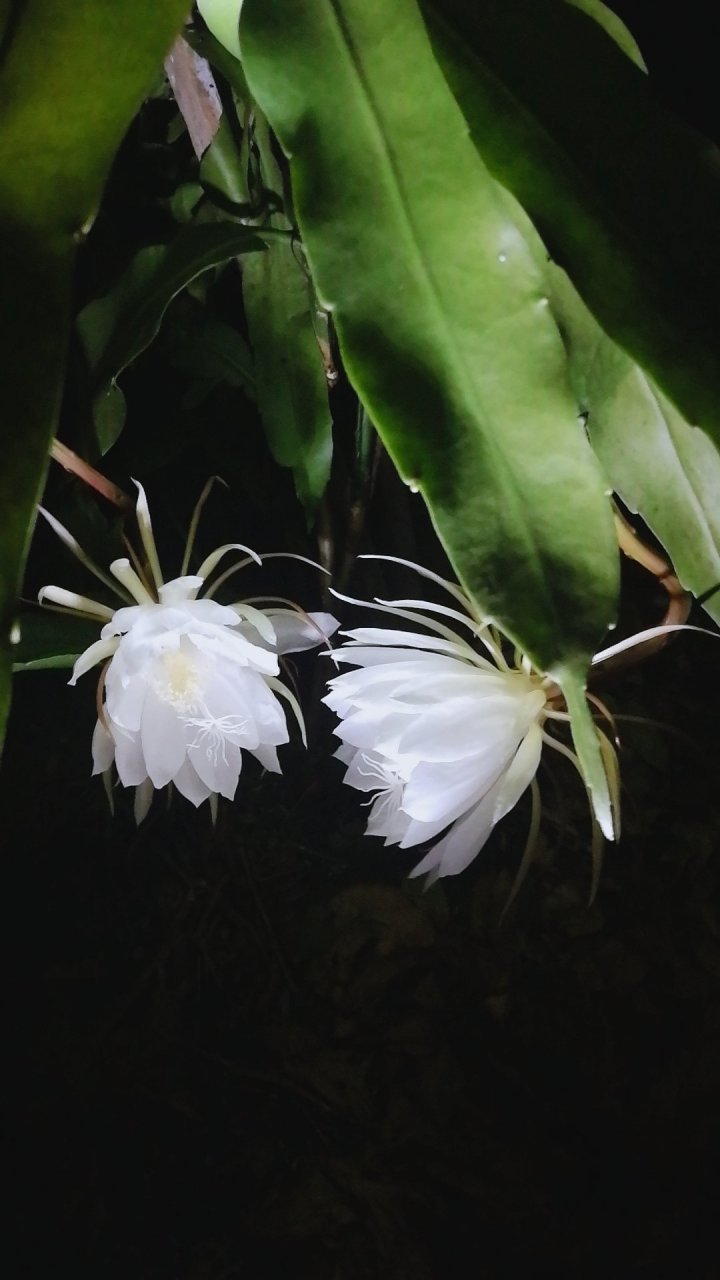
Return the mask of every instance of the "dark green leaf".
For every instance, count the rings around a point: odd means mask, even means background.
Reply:
[[[204,271],[224,263],[237,255],[265,250],[264,243],[252,229],[230,222],[214,222],[184,228],[170,245],[150,246],[140,251],[128,272],[110,293],[86,306],[78,318],[78,326],[93,373],[97,394],[103,393],[120,372],[150,344],[158,332],[165,311],[174,297]]]
[[[225,114],[223,114],[213,141],[203,155],[200,166],[200,180],[217,203],[219,197],[224,207],[239,215],[249,213],[251,208],[250,194],[231,127]]]
[[[98,638],[98,625],[81,618],[66,617],[51,610],[38,610],[21,614],[19,621],[20,638],[11,653],[14,671],[30,670],[54,667],[71,666],[78,655]]]
[[[616,562],[610,515],[568,391],[561,339],[543,299],[543,284],[524,242],[466,136],[464,123],[438,73],[414,4],[401,0],[388,26],[384,5],[348,0],[318,9],[310,1],[245,2],[241,27],[246,75],[291,158],[297,211],[317,285],[336,322],[348,369],[406,479],[423,491],[460,574],[494,617],[547,669],[565,652],[588,653],[612,617]]]
[[[332,457],[331,421],[325,372],[310,313],[312,289],[296,256],[297,251],[291,243],[276,241],[269,245],[267,253],[248,262],[243,273],[243,297],[253,352],[258,405],[269,446],[277,462],[292,469],[297,493],[309,516],[313,514],[328,482]]]
[[[71,669],[76,661],[78,654],[72,653],[70,654],[59,654],[42,659],[32,660],[26,663],[16,662],[12,664],[12,673],[16,674],[26,671],[31,671],[57,669]]]
[[[578,687],[592,649],[614,617],[617,559],[610,510],[570,393],[562,344],[544,295],[544,282],[528,245],[468,138],[464,120],[439,72],[419,13],[412,0],[342,0],[318,6],[311,0],[244,0],[240,40],[247,79],[290,159],[296,210],[320,298],[333,315],[349,374],[405,480],[422,492],[459,576],[481,605],[538,665]],[[609,830],[608,802],[600,781],[596,789],[598,815]]]
[[[94,216],[108,167],[131,118],[157,75],[164,54],[188,9],[186,0],[159,0],[149,7],[144,0],[77,0],[25,0],[25,4],[1,7],[0,19],[12,18],[5,32],[0,78],[0,282],[0,400],[8,427],[0,476],[0,737],[8,709],[11,654],[8,643],[17,586],[59,406],[69,325],[71,274],[76,246]]]
[[[198,0],[197,7],[203,19],[214,36],[225,49],[239,59],[240,55],[240,50],[238,28],[241,0]]]
[[[692,422],[701,423],[720,441],[720,237],[720,158],[715,148],[676,119],[654,99],[651,81],[586,13],[563,0],[421,0],[436,51],[481,155],[493,174],[520,200],[606,331],[635,357]]]
[[[561,270],[551,272],[553,309],[561,322],[574,383],[580,403],[587,412],[591,442],[612,487],[631,511],[638,513],[667,550],[682,585],[700,598],[720,584],[720,453],[701,429],[690,426],[652,381],[601,329]],[[720,623],[720,593],[711,596],[704,605],[710,615]]]
[[[247,261],[243,275],[243,298],[253,352],[258,405],[269,446],[277,462],[293,469],[296,491],[310,520],[328,483],[332,458],[332,440],[327,381],[312,315],[317,306],[300,247],[291,240],[271,242],[265,255]],[[256,112],[255,139],[260,158],[260,175],[264,188],[279,195],[283,189],[282,174],[274,156],[267,122],[260,112]],[[271,226],[290,231],[292,226],[283,213],[272,215]]]

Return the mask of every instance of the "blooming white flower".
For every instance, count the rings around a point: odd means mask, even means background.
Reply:
[[[70,534],[48,512],[42,512],[65,543],[102,581],[118,590],[128,604],[115,610],[52,585],[41,588],[39,600],[104,621],[100,637],[76,660],[70,684],[99,663],[104,663],[98,686],[98,718],[92,741],[93,772],[107,775],[114,763],[121,784],[136,787],[135,811],[138,822],[146,815],[154,790],[171,783],[196,806],[208,798],[214,805],[218,795],[233,799],[241,770],[243,749],[252,753],[268,771],[281,772],[276,748],[290,739],[281,697],[292,706],[305,736],[301,712],[292,692],[279,680],[279,655],[314,647],[326,641],[339,624],[328,613],[305,613],[283,600],[268,609],[247,601],[223,606],[210,597],[233,571],[261,558],[241,544],[226,544],[209,555],[194,576],[185,572],[191,548],[187,548],[181,576],[163,583],[144,490],[138,485],[137,516],[147,567],[122,558],[110,564],[110,578],[84,554]],[[244,557],[207,588],[207,581],[222,557],[231,550],[243,551]]]
[[[373,607],[424,627],[424,631],[363,627],[344,632],[348,641],[332,652],[333,660],[355,668],[331,679],[325,702],[340,718],[334,733],[343,741],[336,754],[346,766],[345,783],[369,794],[367,832],[403,849],[433,842],[411,875],[429,874],[429,880],[462,872],[483,848],[494,827],[515,805],[529,786],[533,799],[530,833],[519,876],[525,872],[537,833],[540,811],[536,774],[544,744],[553,747],[577,762],[571,750],[547,730],[547,722],[569,720],[554,680],[535,672],[526,658],[516,652],[514,666],[507,662],[499,634],[487,621],[477,617],[471,601],[459,587],[415,565],[410,566],[451,593],[453,607],[416,600],[375,601]],[[608,738],[598,729],[615,807],[618,791],[614,749]],[[466,638],[438,618],[454,621],[464,629]]]

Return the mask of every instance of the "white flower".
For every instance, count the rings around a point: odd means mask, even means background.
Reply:
[[[529,786],[532,790],[533,806],[530,835],[519,875],[524,875],[536,837],[540,811],[536,775],[544,743],[577,761],[570,749],[546,730],[547,721],[567,721],[557,686],[550,678],[534,672],[526,658],[516,653],[514,667],[507,662],[497,630],[474,613],[472,604],[458,586],[412,564],[419,573],[444,587],[454,598],[453,607],[415,600],[375,601],[373,607],[422,627],[424,631],[363,627],[345,632],[347,642],[332,652],[333,660],[356,668],[331,679],[325,702],[340,717],[335,733],[343,742],[336,754],[347,767],[344,782],[369,794],[368,832],[404,849],[433,841],[411,875],[429,874],[429,880],[462,872],[482,849],[496,824],[512,809]],[[612,744],[598,729],[615,799],[617,792]],[[439,620],[438,616],[463,626],[467,639]]]
[[[326,641],[338,625],[329,613],[307,614],[283,601],[280,607],[262,609],[247,601],[223,606],[210,597],[233,571],[261,558],[240,544],[226,544],[207,557],[195,576],[185,573],[191,547],[186,548],[182,575],[163,583],[144,490],[138,485],[137,517],[147,566],[134,568],[126,558],[112,562],[109,577],[83,553],[71,535],[48,512],[42,512],[65,543],[104,582],[120,592],[128,604],[113,611],[100,603],[53,586],[43,587],[38,599],[104,621],[99,639],[77,658],[70,684],[98,663],[104,663],[98,687],[98,718],[92,741],[93,773],[107,774],[114,763],[121,784],[136,787],[136,816],[139,822],[146,815],[154,790],[172,782],[193,805],[235,795],[245,749],[255,756],[266,770],[281,772],[276,748],[290,739],[281,697],[291,704],[305,738],[301,712],[292,692],[279,681],[279,655],[313,647]],[[233,549],[245,555],[207,590],[206,582],[223,556]]]

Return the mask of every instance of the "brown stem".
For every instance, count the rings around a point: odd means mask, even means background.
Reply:
[[[130,497],[122,490],[57,439],[53,439],[50,450],[52,458],[56,461],[68,472],[73,474],[123,512],[132,511],[133,503]]]
[[[682,586],[669,563],[666,559],[643,543],[627,520],[616,510],[614,516],[619,548],[625,555],[634,560],[654,576],[668,594],[666,610],[659,626],[683,625],[687,620],[692,604],[692,597]],[[604,661],[594,670],[597,675],[642,661],[662,649],[674,633],[669,632],[647,640]]]
[[[661,625],[674,625],[686,623],[692,603],[691,595],[682,586],[668,561],[647,546],[641,541],[636,532],[624,517],[616,510],[615,523],[620,549],[654,575],[667,593],[667,607]],[[662,647],[669,638],[666,634],[646,643],[655,649]]]
[[[213,140],[217,132],[222,112],[221,100],[208,62],[194,51],[182,37],[178,37],[165,60],[165,70],[179,109],[184,119],[196,156],[200,159]]]

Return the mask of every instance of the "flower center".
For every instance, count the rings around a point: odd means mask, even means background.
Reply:
[[[202,668],[196,657],[182,648],[163,654],[160,660],[162,670],[155,687],[159,697],[180,711],[191,711],[200,700],[203,692]]]

